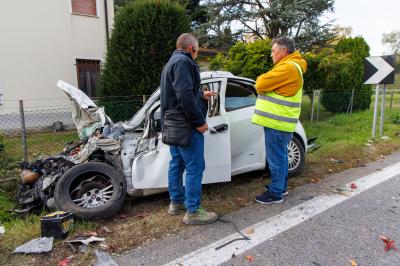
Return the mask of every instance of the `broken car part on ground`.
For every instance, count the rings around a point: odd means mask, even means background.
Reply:
[[[169,147],[161,142],[160,103],[160,92],[158,88],[140,110],[134,115],[130,121],[115,123],[106,115],[103,108],[98,106],[80,90],[65,82],[60,81],[56,84],[70,97],[73,110],[72,114],[80,140],[68,144],[59,155],[40,158],[31,163],[22,164],[22,170],[17,199],[18,207],[17,212],[24,213],[44,207],[72,212],[79,218],[102,218],[114,216],[121,207],[127,194],[134,196],[143,196],[158,193],[167,190],[167,172],[170,159]],[[207,167],[204,173],[203,183],[230,182],[231,176],[266,168],[265,157],[264,134],[262,127],[252,124],[251,119],[257,97],[253,80],[234,76],[230,72],[201,72],[203,89],[218,92],[217,96],[212,98],[208,104],[207,122],[210,128],[205,134],[205,158]],[[288,147],[289,153],[289,173],[293,176],[300,174],[305,162],[305,154],[315,139],[307,141],[306,135],[302,126],[299,122]]]

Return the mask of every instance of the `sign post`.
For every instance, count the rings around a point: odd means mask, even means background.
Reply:
[[[395,55],[389,55],[387,56],[379,56],[369,57],[365,58],[364,63],[364,84],[376,84],[375,100],[374,107],[374,114],[372,132],[372,138],[375,138],[376,134],[376,125],[378,113],[379,89],[379,84],[384,84],[382,95],[381,111],[380,124],[380,136],[383,136],[383,131],[385,104],[386,84],[394,84],[395,73],[394,69],[395,65]]]

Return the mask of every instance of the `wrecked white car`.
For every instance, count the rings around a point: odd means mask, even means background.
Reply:
[[[106,115],[103,108],[99,107],[80,90],[65,82],[59,81],[57,85],[71,98],[73,109],[73,120],[77,127],[80,140],[70,144],[58,155],[38,160],[23,167],[17,199],[20,212],[25,212],[45,206],[69,211],[82,218],[103,218],[115,215],[121,207],[127,194],[134,196],[144,196],[167,190],[167,175],[170,158],[169,147],[161,142],[161,136],[159,88],[129,122],[113,123]],[[202,89],[216,91],[218,96],[209,101],[207,119],[210,130],[205,133],[205,155],[206,167],[203,180],[203,184],[231,181],[232,176],[256,170],[262,170],[266,167],[263,128],[250,122],[257,96],[254,87],[254,80],[235,76],[228,72],[202,72]],[[309,144],[302,126],[299,122],[289,146],[289,171],[291,176],[299,175],[304,165],[306,152]]]

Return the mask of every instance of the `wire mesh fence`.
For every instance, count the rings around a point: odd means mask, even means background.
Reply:
[[[10,108],[0,113],[0,135],[6,136],[8,143],[6,149],[11,150],[15,158],[19,160],[25,159],[32,160],[32,155],[40,153],[52,153],[61,152],[66,142],[73,140],[78,138],[76,128],[72,119],[72,109],[69,103],[65,99],[61,102],[57,99],[42,101],[35,99],[35,101],[30,100],[22,101],[14,101],[8,104]],[[334,115],[328,111],[321,103],[321,97],[324,93],[326,97],[334,97],[339,94],[346,94],[342,101],[345,106],[346,113],[350,114],[354,111],[353,107],[357,102],[357,92],[339,89],[331,92],[323,92],[319,90],[313,91],[303,97],[301,120],[317,122],[325,120]],[[138,95],[134,96],[111,97],[111,101],[107,102],[105,112],[109,114],[111,104],[117,115],[122,113],[127,117],[132,117],[134,113],[142,107],[148,96]],[[385,99],[386,108],[392,108],[400,111],[400,90],[388,90]],[[373,109],[375,94],[373,90],[369,92],[371,98],[370,109]],[[103,99],[98,98],[94,101],[99,104],[104,103]],[[128,105],[128,113],[125,112]],[[116,119],[114,122],[120,121],[120,119]]]

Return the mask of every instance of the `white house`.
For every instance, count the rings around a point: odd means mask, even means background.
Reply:
[[[96,96],[97,84],[100,67],[100,64],[105,56],[107,40],[111,31],[114,18],[114,9],[113,0],[1,0],[0,5],[0,115],[18,112],[18,100],[24,100],[24,105],[31,110],[68,105],[65,95],[56,85],[57,81],[61,79],[77,86],[90,96]]]

